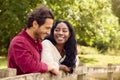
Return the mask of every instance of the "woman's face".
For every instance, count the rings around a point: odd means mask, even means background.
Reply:
[[[54,30],[54,38],[57,44],[63,44],[64,45],[66,43],[70,36],[70,32],[66,24],[62,22],[58,24]]]

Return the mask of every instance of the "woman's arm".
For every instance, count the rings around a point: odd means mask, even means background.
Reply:
[[[52,71],[58,72],[59,70],[59,65],[54,59],[53,52],[54,52],[52,48],[53,48],[49,42],[47,41],[49,40],[46,40],[42,42],[43,49],[41,55],[41,61],[47,64],[48,65],[54,66],[54,70]]]

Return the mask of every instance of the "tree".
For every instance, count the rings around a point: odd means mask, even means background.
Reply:
[[[70,21],[73,25],[75,29],[76,32],[77,42],[81,44],[81,45],[92,46],[96,47],[100,49],[105,49],[105,50],[109,48],[110,47],[112,48],[116,46],[117,45],[114,45],[116,37],[117,37],[116,35],[119,29],[117,21],[117,18],[112,14],[111,7],[111,1],[109,0],[65,0],[64,2],[60,0],[55,0],[49,1],[51,0],[46,0],[46,4],[53,9],[57,18],[55,19],[61,19]],[[108,44],[111,43],[113,44]]]
[[[119,19],[119,25],[120,23],[120,0],[111,0],[112,2],[112,8],[113,12]]]
[[[73,25],[74,29],[75,29],[77,42],[82,45],[87,46],[98,47],[96,48],[102,49],[113,48],[117,46],[118,46],[119,48],[120,44],[118,44],[119,30],[117,18],[113,15],[111,10],[112,6],[111,5],[111,0],[65,0],[64,1],[60,0],[20,0],[22,1],[16,0],[0,0],[0,24],[0,38],[1,36],[0,45],[0,53],[6,53],[7,55],[7,52],[10,40],[25,26],[26,17],[29,12],[33,10],[36,6],[40,6],[42,4],[47,6],[51,9],[52,9],[55,15],[55,20],[68,20]],[[115,9],[114,15],[115,13],[118,17],[120,11],[116,10],[116,6],[118,7],[117,9],[120,9],[116,4],[112,4],[114,6],[113,9],[114,11]],[[118,0],[112,0],[113,1],[120,1]],[[117,3],[119,2],[114,2]]]
[[[1,55],[3,54],[7,54],[7,50],[9,45],[10,40],[14,37],[13,36],[17,34],[22,28],[23,27],[25,26],[25,22],[27,13],[31,11],[29,10],[31,10],[36,6],[37,0],[20,0],[22,1],[16,0],[0,0],[0,5],[1,3],[0,8],[0,24],[1,22],[0,27],[0,39],[1,37],[0,43],[1,47],[0,45],[0,51]]]

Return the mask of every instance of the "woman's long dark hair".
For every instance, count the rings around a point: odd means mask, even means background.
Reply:
[[[75,34],[74,30],[72,26],[69,22],[65,21],[56,21],[53,26],[51,30],[51,31],[50,35],[45,38],[46,39],[50,40],[55,46],[56,43],[54,39],[54,35],[53,37],[54,33],[54,30],[58,24],[62,22],[66,24],[69,30],[70,34],[70,36],[68,40],[65,44],[64,49],[65,49],[66,57],[63,62],[60,63],[63,64],[69,67],[71,67],[71,69],[70,73],[73,73],[73,70],[75,66],[76,60],[77,49],[76,44]]]

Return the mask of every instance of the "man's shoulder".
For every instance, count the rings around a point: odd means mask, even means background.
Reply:
[[[27,39],[23,36],[17,35],[11,40],[16,42],[17,41],[21,41],[21,42],[26,40]]]
[[[11,40],[10,44],[13,45],[26,43],[27,40],[26,39],[24,36],[17,35]]]

